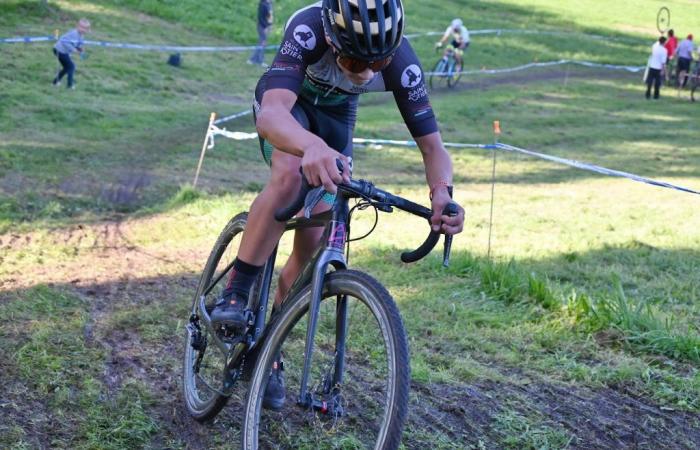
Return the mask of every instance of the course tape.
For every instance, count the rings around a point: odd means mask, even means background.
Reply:
[[[180,46],[158,45],[140,44],[100,41],[84,41],[88,45],[94,45],[104,47],[144,50],[161,51],[194,52],[235,52],[248,51],[257,48],[257,46]],[[642,39],[637,39],[608,36],[585,33],[576,33],[556,31],[515,29],[481,29],[479,30],[470,30],[470,35],[483,35],[494,34],[498,36],[505,34],[519,34],[532,35],[555,36],[570,38],[575,35],[597,40],[625,42],[640,44]],[[0,43],[27,43],[53,41],[57,39],[53,36],[29,36],[27,37],[0,38]],[[442,36],[444,32],[425,32],[421,33],[406,34],[406,39],[412,39],[427,36]],[[277,49],[279,46],[272,45],[264,47],[268,49]]]
[[[213,124],[217,125],[226,122],[233,120],[240,117],[248,115],[252,113],[252,110],[246,110],[232,115],[220,118],[214,121]]]
[[[651,185],[675,190],[692,194],[700,195],[700,192],[688,188],[622,171],[610,169],[593,164],[549,155],[517,147],[502,143],[488,144],[444,143],[445,148],[472,148],[488,150],[499,150],[523,154],[556,163],[604,175],[626,178],[635,181]],[[411,147],[417,147],[416,141],[408,141],[377,139],[354,138],[352,143],[362,145],[389,145]],[[236,140],[248,140],[257,138],[257,133],[246,133],[230,132],[213,127],[211,134],[209,149],[214,146],[213,135],[221,135]]]
[[[640,44],[644,42],[642,39],[600,35],[588,33],[567,32],[559,31],[537,30],[513,29],[481,29],[477,30],[469,30],[469,35],[485,35],[494,34],[498,36],[505,34],[513,34],[536,35],[563,37],[570,39],[573,37],[582,37],[597,40],[619,42],[626,42],[632,44]],[[412,39],[421,37],[436,36],[442,36],[444,32],[433,31],[433,32],[414,33],[405,35],[407,39]]]
[[[153,51],[192,52],[243,52],[253,50],[260,47],[255,45],[245,46],[181,46],[140,44],[86,40],[85,39],[84,44],[99,47],[140,50]],[[22,37],[6,38],[0,39],[0,43],[21,43],[50,42],[58,40],[52,36],[37,36],[35,37]],[[265,49],[277,49],[278,45],[265,46]]]
[[[638,73],[644,70],[646,66],[631,66],[597,63],[589,61],[573,60],[557,60],[559,61],[539,62],[535,62],[509,68],[493,69],[469,70],[463,71],[462,75],[496,74],[510,73],[538,67],[546,67],[571,64],[584,66],[594,68],[601,68],[613,70],[623,70],[634,73]],[[450,74],[447,72],[425,72],[425,75],[433,75],[444,76]]]

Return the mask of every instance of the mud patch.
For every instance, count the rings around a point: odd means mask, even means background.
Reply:
[[[700,415],[686,412],[664,410],[649,401],[608,388],[590,389],[541,381],[522,384],[482,381],[473,385],[413,384],[408,429],[442,434],[463,448],[471,446],[477,448],[485,443],[489,449],[502,446],[504,437],[497,426],[497,417],[511,411],[526,417],[540,417],[539,421],[570,436],[570,448],[592,449],[624,448],[647,449],[658,448],[692,450],[700,447]],[[408,433],[404,444],[410,448],[421,448],[426,443],[410,439],[414,433]]]
[[[153,177],[147,173],[132,173],[121,176],[116,183],[108,185],[102,187],[99,197],[103,202],[119,207],[129,207],[137,205],[141,198],[142,191],[152,183]]]

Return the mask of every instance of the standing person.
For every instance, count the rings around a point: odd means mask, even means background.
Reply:
[[[83,36],[91,30],[91,23],[85,18],[79,20],[76,28],[61,36],[53,48],[53,53],[57,58],[62,67],[52,82],[54,86],[58,86],[63,76],[67,75],[67,87],[74,90],[74,79],[75,65],[69,55],[75,51],[81,53],[84,51],[83,46]]]
[[[436,47],[439,48],[452,36],[451,44],[455,51],[455,58],[460,67],[463,67],[463,52],[470,46],[470,36],[468,30],[463,24],[463,19],[455,18],[448,27],[440,41],[436,42]]]
[[[271,0],[260,0],[258,7],[258,11],[257,28],[259,39],[258,47],[254,51],[248,62],[249,64],[264,65],[264,49],[267,43],[267,38],[271,29],[271,26],[273,22],[273,8]]]
[[[254,115],[263,157],[271,169],[271,178],[251,206],[245,231],[225,289],[211,314],[212,323],[240,332],[246,328],[245,310],[250,289],[285,229],[285,224],[274,220],[274,210],[291,204],[301,184],[300,167],[307,180],[314,186],[322,185],[329,194],[336,194],[338,183],[349,181],[349,158],[353,150],[353,136],[360,94],[375,91],[391,91],[406,125],[421,151],[433,214],[431,221],[433,230],[452,235],[463,231],[464,211],[460,206],[455,217],[442,215],[442,211],[451,200],[453,173],[451,158],[445,149],[429,99],[420,63],[409,42],[403,36],[405,18],[401,0],[370,1],[344,0],[324,0],[296,11],[287,22],[282,43],[272,64],[259,81],[255,90]],[[318,246],[322,231],[321,227],[296,230],[293,251],[281,272],[273,309],[278,310],[293,281]],[[283,366],[278,355],[268,382],[263,404],[267,408],[280,409],[285,401]],[[344,169],[340,174],[335,163],[342,160]]]
[[[678,46],[676,53],[678,57],[677,63],[678,65],[678,82],[680,88],[684,88],[687,83],[687,75],[690,70],[690,66],[692,61],[694,48],[693,41],[693,35],[689,34]]]
[[[668,57],[666,64],[665,76],[667,83],[672,75],[671,71],[672,71],[675,54],[676,50],[678,46],[678,40],[675,36],[674,29],[669,29],[667,35],[668,33],[667,41],[665,47],[667,51]]]
[[[647,99],[650,99],[652,83],[654,86],[654,99],[659,99],[661,82],[661,74],[666,62],[668,58],[668,54],[664,45],[666,42],[666,38],[662,35],[657,42],[652,47],[652,52],[648,62],[648,72],[646,80],[647,88],[645,95]]]

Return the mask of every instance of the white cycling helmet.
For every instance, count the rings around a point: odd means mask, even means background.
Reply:
[[[451,27],[455,29],[457,28],[461,28],[463,26],[463,22],[461,19],[457,18],[455,18],[451,23]]]

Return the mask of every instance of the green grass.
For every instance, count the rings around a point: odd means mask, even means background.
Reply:
[[[7,61],[0,69],[0,315],[9,321],[0,330],[0,363],[8,393],[2,404],[8,418],[0,423],[1,448],[93,448],[188,447],[185,430],[201,430],[177,413],[181,331],[196,280],[217,234],[231,216],[247,208],[268,177],[255,142],[220,141],[207,155],[198,191],[190,188],[210,111],[227,114],[248,108],[259,70],[243,63],[248,54],[185,54],[181,70],[165,65],[166,54],[93,48],[87,61],[78,61],[77,91],[49,87],[56,64],[46,44],[0,46]],[[443,269],[436,254],[410,267],[399,263],[398,253],[423,241],[424,222],[398,214],[383,216],[373,236],[353,246],[351,264],[378,277],[398,302],[411,341],[413,385],[437,386],[459,399],[467,385],[494,397],[484,425],[461,436],[413,414],[404,438],[414,448],[563,448],[593,434],[584,424],[574,430],[549,409],[534,387],[560,389],[619,408],[608,433],[612,436],[626,426],[624,400],[631,397],[669,415],[697,433],[700,404],[700,271],[699,201],[694,196],[566,168],[512,154],[498,154],[491,259],[487,259],[492,161],[489,152],[454,151],[456,199],[468,209],[465,231],[455,241],[451,268]],[[700,147],[697,143],[697,105],[665,88],[661,102],[645,102],[639,76],[570,67],[536,70],[504,77],[468,76],[471,89],[430,93],[445,141],[489,143],[493,119],[502,121],[502,142],[700,188]],[[462,16],[470,28],[544,29],[568,35],[476,35],[467,56],[468,68],[497,67],[568,58],[643,66],[653,39],[658,2],[548,2],[537,0],[463,2],[406,0],[409,33],[442,30],[453,16]],[[0,5],[0,35],[49,34],[86,15],[93,23],[92,39],[152,43],[229,45],[254,42],[254,2],[144,2],[110,0],[49,2],[48,10],[35,1],[9,1]],[[419,151],[386,146],[356,149],[356,174],[421,203],[428,201]],[[357,136],[405,139],[408,135],[389,94],[363,96],[356,132]],[[199,438],[205,447],[224,447],[238,437],[234,407]],[[668,1],[679,36],[700,26],[697,5]],[[276,42],[285,17],[305,1],[276,2]],[[426,68],[433,64],[432,37],[412,41]],[[359,236],[372,227],[373,214],[359,214],[352,234]],[[226,125],[230,130],[253,131],[250,116]],[[418,407],[433,400],[413,391]],[[580,416],[595,421],[599,417],[583,408]],[[586,34],[614,37],[602,42]],[[552,403],[569,400],[552,393]]]

